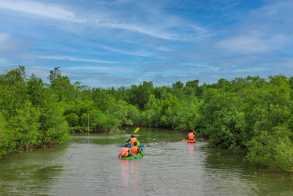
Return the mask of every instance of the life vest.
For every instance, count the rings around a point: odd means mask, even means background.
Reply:
[[[132,146],[130,150],[131,153],[135,155],[138,154],[139,150],[139,147],[137,146]]]
[[[135,141],[137,144],[138,142],[137,138],[133,137],[134,138],[130,138],[130,144],[133,145],[134,145]]]
[[[191,133],[188,133],[188,138],[187,136],[188,140],[195,140],[195,136],[193,132],[189,132]]]
[[[129,152],[129,148],[128,147],[124,147],[122,148],[121,149],[119,153],[119,156],[122,157],[127,157],[129,154],[128,150]]]

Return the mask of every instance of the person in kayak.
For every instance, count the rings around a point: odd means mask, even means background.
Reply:
[[[135,141],[133,145],[130,149],[131,156],[132,154],[133,156],[138,154],[140,152],[140,148],[138,147],[138,143],[136,142]]]
[[[135,135],[131,135],[128,141],[126,142],[129,144],[132,146],[133,146],[135,142],[138,143],[139,143]]]
[[[187,140],[191,142],[195,142],[196,141],[196,137],[195,132],[194,130],[190,130],[187,136]]]
[[[121,148],[121,149],[118,156],[119,156],[119,158],[125,157],[129,156],[130,152],[130,149],[128,147],[125,147]]]

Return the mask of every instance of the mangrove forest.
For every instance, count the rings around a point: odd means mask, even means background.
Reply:
[[[73,82],[57,68],[50,71],[47,79],[43,80],[34,74],[27,76],[24,65],[0,74],[0,156],[3,157],[10,153],[60,144],[70,140],[70,134],[105,133],[110,135],[118,133],[126,128],[132,127],[151,128],[160,128],[182,132],[190,130],[195,130],[198,137],[208,141],[210,147],[224,149],[241,154],[243,158],[252,164],[274,169],[293,172],[293,77],[288,77],[281,75],[277,75],[266,78],[251,76],[243,78],[236,78],[232,80],[220,79],[214,83],[201,83],[198,79],[184,82],[178,81],[172,85],[160,86],[148,81],[142,83],[124,87],[103,88],[83,86],[80,82]]]

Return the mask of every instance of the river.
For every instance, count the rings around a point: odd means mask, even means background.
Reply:
[[[141,140],[147,143],[145,147],[145,156],[142,160],[122,161],[117,158],[118,146],[127,136],[100,136],[76,137],[68,144],[54,148],[10,155],[0,161],[0,196],[29,196],[33,195],[44,196],[56,195],[65,196],[94,196],[99,195],[114,196],[161,195],[159,196],[176,195],[182,196],[187,195],[209,196],[218,195],[229,196],[248,195],[257,196],[261,195],[268,196],[272,195],[285,196],[293,195],[293,174],[269,171],[250,166],[238,156],[230,153],[209,149],[204,141],[193,144],[187,144],[180,140],[182,135],[171,133],[156,134],[151,132],[141,136]]]

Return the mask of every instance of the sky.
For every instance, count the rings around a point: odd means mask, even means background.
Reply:
[[[230,79],[252,75],[264,77],[279,74],[293,76],[293,0],[143,0],[0,0],[0,74],[19,65],[25,65],[28,75],[33,73],[42,78],[47,80],[49,71],[55,67],[60,66],[63,73],[67,75],[74,81],[79,81],[84,85],[95,87],[110,87],[127,86],[140,83],[145,80],[152,81],[157,85],[167,85],[179,80],[184,81],[196,79],[206,83],[214,82],[221,78]]]

